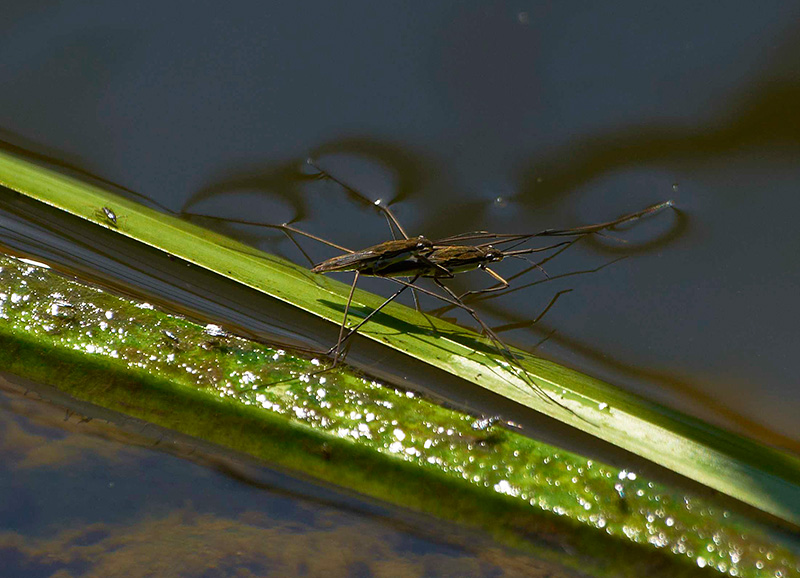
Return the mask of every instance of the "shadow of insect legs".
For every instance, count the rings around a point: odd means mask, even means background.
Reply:
[[[495,333],[499,333],[516,329],[520,329],[530,327],[538,323],[556,303],[561,296],[574,290],[572,289],[566,289],[558,292],[553,296],[543,310],[532,320],[510,323],[501,326],[497,326],[492,328]]]
[[[516,368],[516,375],[543,401],[554,404],[576,417],[584,421],[586,420],[572,410],[553,398],[532,379],[528,373],[519,363],[507,346],[488,325],[483,322],[474,310],[465,304],[447,287],[438,279],[434,278],[433,281],[448,294],[450,298],[438,294],[418,286],[414,286],[418,291],[436,298],[468,312],[482,328],[487,337],[509,365]],[[365,323],[382,308],[392,300],[389,299],[376,309],[355,328],[343,338],[346,340],[354,334],[356,329]],[[387,278],[406,287],[411,287],[411,283],[395,278]],[[500,374],[499,377],[505,381],[511,383],[506,376]],[[397,293],[401,292],[402,288]]]

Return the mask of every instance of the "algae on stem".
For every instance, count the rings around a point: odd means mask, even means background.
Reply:
[[[612,564],[615,575],[641,576],[650,565],[667,565],[671,576],[689,575],[700,567],[711,567],[730,576],[772,576],[800,571],[800,544],[781,536],[759,521],[625,470],[620,470],[538,442],[486,420],[441,407],[412,392],[385,386],[345,368],[321,374],[319,360],[234,336],[213,325],[204,326],[66,278],[32,262],[0,256],[0,369],[56,386],[80,399],[156,423],[390,502],[485,530],[496,538],[573,566],[580,563],[562,552],[581,551],[581,570],[602,573],[600,568]]]

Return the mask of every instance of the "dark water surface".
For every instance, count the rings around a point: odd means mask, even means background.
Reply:
[[[775,1],[736,5],[679,1],[655,7],[632,1],[609,3],[496,2],[372,3],[239,3],[223,7],[217,2],[135,3],[105,1],[65,5],[53,2],[6,2],[0,36],[0,139],[53,157],[152,198],[176,211],[183,207],[218,215],[278,222],[297,218],[297,226],[348,247],[363,247],[387,239],[386,223],[331,182],[301,183],[297,170],[309,155],[359,190],[390,202],[408,231],[434,238],[467,230],[530,231],[598,222],[673,197],[679,211],[659,215],[624,233],[631,243],[582,243],[547,265],[551,275],[591,269],[628,255],[600,271],[533,286],[480,304],[480,311],[495,325],[533,319],[557,291],[571,289],[537,326],[504,333],[506,340],[532,349],[544,355],[722,426],[800,453],[797,323],[798,319],[800,178],[800,4]],[[236,227],[241,239],[303,263],[295,247],[272,232]],[[474,272],[461,281],[462,287],[488,286],[489,277]],[[526,264],[502,263],[496,270],[509,277]],[[331,255],[327,249],[309,246],[318,260]],[[535,272],[517,281],[519,286],[542,278]],[[365,287],[386,291],[379,281]]]

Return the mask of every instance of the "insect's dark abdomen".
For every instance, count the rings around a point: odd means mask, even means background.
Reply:
[[[490,253],[485,249],[480,247],[464,246],[450,246],[434,250],[426,256],[432,262],[446,269],[452,273],[458,273],[472,270],[491,261],[489,257]]]

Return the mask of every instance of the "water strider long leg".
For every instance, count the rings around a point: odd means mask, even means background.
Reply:
[[[440,281],[434,278],[434,282],[451,296],[455,302],[475,319],[509,364],[514,365],[518,368],[524,377],[521,379],[530,385],[532,391],[544,401],[553,403],[570,413],[580,418],[576,413],[554,399],[544,390],[532,380],[525,369],[521,367],[511,351],[505,344],[487,324],[480,319],[475,310],[463,303],[455,293]]]
[[[340,341],[335,348],[337,350],[365,324],[374,316],[395,299],[408,288],[413,288],[413,283],[419,278],[418,274],[405,284],[379,306],[371,312],[355,326],[349,329],[347,334],[342,338],[340,335]]]
[[[269,229],[276,229],[293,233],[303,236],[333,248],[348,253],[354,253],[353,250],[322,238],[292,226],[286,222],[281,225],[274,225],[267,223],[262,223],[258,221],[250,221],[246,219],[235,219],[228,217],[219,217],[212,215],[207,215],[203,213],[182,213],[185,215],[200,217],[214,221],[223,221],[227,223],[238,223],[241,225],[251,225],[255,227],[265,227]]]
[[[302,246],[294,237],[291,232],[285,230],[282,231],[285,235],[295,246],[303,255],[306,259],[308,261],[309,265],[313,267],[315,265],[314,261],[311,257],[305,250]]]
[[[361,193],[355,189],[315,164],[313,160],[308,159],[307,163],[320,173],[320,174],[336,183],[366,203],[375,207],[384,214],[390,225],[390,230],[393,224],[401,234],[407,240],[409,237],[405,230],[394,215],[392,211],[380,201],[371,201]]]
[[[436,285],[442,289],[452,298],[454,302],[469,314],[481,327],[489,339],[495,342],[495,346],[499,348],[505,353],[513,358],[512,354],[508,348],[499,338],[489,326],[484,322],[480,318],[475,310],[467,305],[448,287],[444,283],[438,279],[434,278],[433,280]]]
[[[337,244],[301,230],[286,223],[276,226],[280,229],[303,236],[347,253],[353,253],[354,251]]]
[[[508,355],[513,363],[513,355],[505,344],[496,335],[478,316],[476,311],[461,301],[455,293],[446,286],[438,279],[434,278],[433,280],[436,284],[450,295],[451,299],[436,293],[396,278],[386,278],[392,281],[410,287],[414,287],[423,293],[427,294],[454,306],[461,308],[468,312],[482,328],[487,335],[502,352]]]
[[[409,287],[414,288],[423,293],[438,299],[454,307],[462,308],[470,314],[480,325],[491,339],[497,339],[495,346],[500,347],[510,354],[507,347],[503,344],[486,324],[479,318],[474,310],[459,300],[458,296],[448,288],[442,284],[440,280],[434,279],[437,285],[444,289],[452,298],[452,299],[418,286],[413,285],[406,281],[396,278],[384,277],[393,282]]]
[[[201,213],[184,212],[183,215],[200,217],[211,220],[220,221],[227,223],[234,223],[276,229],[282,231],[301,252],[308,261],[313,265],[315,263],[307,253],[292,235],[297,234],[326,245],[346,253],[353,253],[354,251],[342,246],[307,232],[301,230],[286,223],[277,225],[242,219],[214,216]]]
[[[523,242],[532,238],[541,237],[575,236],[579,238],[600,232],[645,217],[655,214],[666,208],[674,206],[672,199],[651,206],[639,211],[625,215],[611,221],[567,229],[548,229],[530,234],[498,234],[481,231],[461,234],[441,241],[456,240],[460,241],[475,240],[488,240],[483,246],[493,243],[504,243],[518,241]]]
[[[354,279],[351,287],[345,308],[337,342],[335,349],[334,357],[332,367],[336,366],[338,362],[340,353],[340,348],[343,341],[343,337],[347,322],[349,310],[357,283],[360,275],[359,271],[355,271]]]

